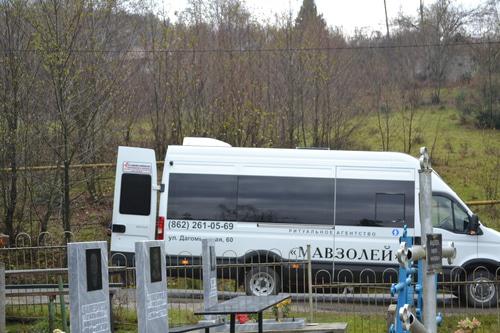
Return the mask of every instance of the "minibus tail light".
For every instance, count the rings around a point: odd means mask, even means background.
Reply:
[[[161,216],[159,216],[157,220],[156,227],[156,240],[164,240],[164,231],[165,217]]]

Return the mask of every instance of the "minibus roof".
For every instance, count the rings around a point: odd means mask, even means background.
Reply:
[[[225,160],[237,158],[243,161],[259,159],[272,160],[293,159],[314,160],[318,162],[321,160],[325,162],[330,161],[348,161],[352,164],[360,163],[361,164],[377,164],[389,166],[407,167],[416,169],[420,168],[418,159],[406,154],[397,152],[352,151],[336,150],[298,149],[266,148],[221,147],[213,146],[191,146],[170,145],[167,151],[167,159],[182,159],[187,158],[191,160],[193,157],[199,160],[214,160],[221,159]]]

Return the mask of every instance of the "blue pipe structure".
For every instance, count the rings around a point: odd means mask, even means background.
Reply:
[[[399,312],[406,304],[412,308],[416,307],[416,315],[418,320],[422,320],[422,308],[423,304],[422,293],[423,268],[422,260],[418,260],[417,264],[412,261],[405,265],[399,265],[398,283],[393,284],[391,287],[391,295],[393,296],[397,294],[397,306],[395,318],[395,323],[390,326],[389,333],[407,333],[408,331],[404,329],[402,320],[399,315]],[[402,236],[399,239],[400,244],[404,243],[407,248],[411,248],[413,245],[413,237],[408,236],[407,226],[405,224]],[[416,274],[417,281],[413,281]],[[441,316],[439,321],[443,321]]]

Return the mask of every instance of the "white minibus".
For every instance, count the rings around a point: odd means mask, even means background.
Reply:
[[[111,251],[133,260],[134,241],[156,239],[165,239],[167,255],[173,257],[188,253],[195,257],[200,256],[202,238],[216,238],[216,254],[236,253],[240,262],[247,262],[266,253],[260,260],[269,260],[269,252],[274,259],[304,258],[308,243],[311,247],[314,270],[326,269],[334,276],[344,268],[356,272],[368,269],[378,272],[397,267],[396,251],[405,224],[417,243],[420,237],[418,160],[406,154],[392,152],[338,151],[310,149],[241,148],[211,138],[185,138],[183,144],[169,146],[165,157],[162,178],[158,184],[155,152],[151,149],[119,147],[117,160],[112,225]],[[476,216],[458,196],[437,174],[432,174],[433,202],[432,213],[434,232],[442,234],[443,243],[453,241],[458,253],[452,266],[443,260],[444,276],[456,267],[469,279],[477,280],[478,284],[469,284],[463,294],[470,303],[476,306],[491,306],[497,303],[497,289],[494,284],[484,283],[494,280],[500,260],[500,233],[481,224]],[[244,272],[246,292],[257,295],[279,292],[279,273],[270,266],[263,269]]]

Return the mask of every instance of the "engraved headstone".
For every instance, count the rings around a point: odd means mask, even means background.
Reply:
[[[109,287],[107,249],[107,242],[96,242],[68,243],[68,250],[69,297],[70,305],[70,311],[71,333],[106,333],[111,332],[110,317]]]
[[[136,291],[137,307],[138,329],[139,333],[168,332],[168,315],[167,292],[165,249],[164,241],[142,241],[135,243],[136,277]]]
[[[204,300],[204,308],[206,309],[218,303],[217,280],[216,258],[215,247],[215,239],[202,239],[202,258],[203,278]],[[215,316],[205,316],[205,319],[212,320],[216,318]]]

